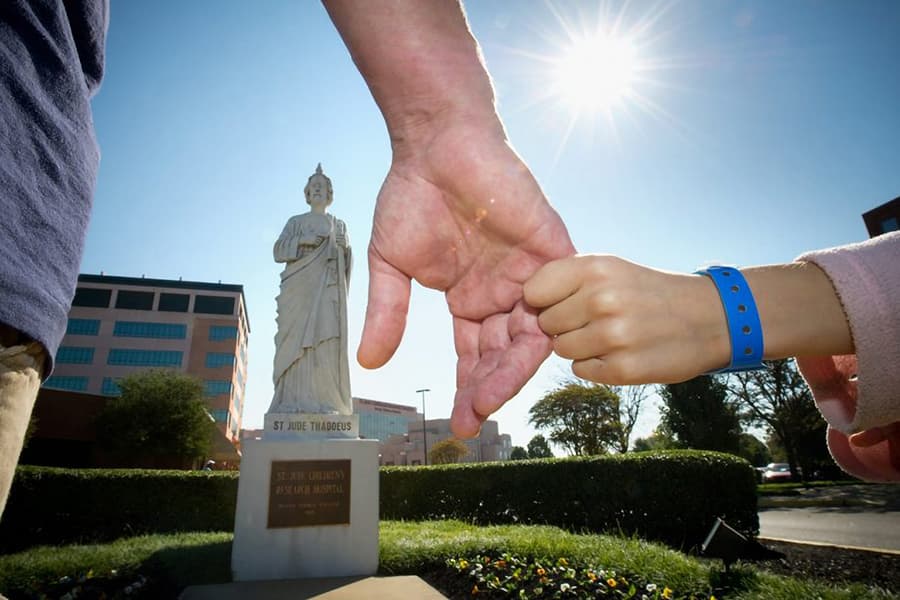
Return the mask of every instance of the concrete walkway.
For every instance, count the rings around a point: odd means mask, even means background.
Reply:
[[[180,596],[178,600],[381,600],[446,600],[446,598],[420,578],[413,576],[395,576],[393,577],[361,577],[312,579],[289,581],[240,582],[187,587]]]

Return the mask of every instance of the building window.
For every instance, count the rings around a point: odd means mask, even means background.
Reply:
[[[158,308],[159,311],[175,312],[187,312],[189,304],[190,298],[189,294],[161,293]]]
[[[239,368],[236,372],[237,376],[238,384],[240,388],[243,388],[244,384],[244,379],[240,369]]]
[[[135,366],[168,367],[180,367],[182,362],[183,351],[163,351],[128,349],[110,349],[108,356],[107,364],[112,365]]]
[[[239,427],[238,423],[236,419],[232,419],[230,425],[230,427],[233,437],[237,437],[239,432]]]
[[[881,227],[882,233],[886,233],[900,229],[900,225],[898,225],[898,219],[895,217],[889,217],[881,221]]]
[[[205,365],[208,368],[216,368],[224,366],[234,366],[234,355],[229,353],[222,353],[210,352],[206,354]]]
[[[209,335],[209,340],[212,341],[233,340],[237,339],[237,335],[238,331],[236,326],[210,326]]]
[[[96,319],[82,319],[70,318],[68,321],[66,333],[68,335],[84,335],[95,336],[99,334],[100,320]]]
[[[43,385],[44,388],[56,389],[80,392],[86,391],[88,383],[88,377],[70,376],[50,376]]]
[[[108,308],[110,303],[111,293],[111,289],[87,288],[77,288],[73,301],[73,306],[88,307]]]
[[[210,412],[212,416],[216,422],[224,423],[227,422],[228,416],[228,409],[215,409]]]
[[[185,339],[187,328],[185,324],[175,324],[144,322],[116,321],[114,327],[113,335],[119,337],[131,337],[165,339]]]
[[[214,396],[224,394],[230,394],[232,387],[231,381],[221,380],[208,380],[204,382],[205,384],[205,396]]]
[[[108,396],[121,396],[121,390],[118,384],[118,379],[111,378],[105,377],[102,382],[101,393]]]
[[[222,296],[197,295],[195,298],[194,309],[194,313],[220,314],[223,315],[233,315],[234,311],[234,297]]]
[[[155,294],[151,292],[120,290],[118,291],[115,307],[119,309],[146,310],[148,311],[153,309],[154,298]]]
[[[58,350],[56,357],[56,362],[60,364],[92,364],[94,355],[94,348],[87,347],[61,346]]]

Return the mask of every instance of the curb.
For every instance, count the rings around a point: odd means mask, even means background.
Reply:
[[[791,539],[774,537],[757,537],[756,539],[764,544],[767,541],[788,543],[792,544],[819,547],[833,548],[843,550],[848,550],[868,552],[900,556],[900,550],[859,546],[845,545]]]
[[[783,497],[760,497],[758,500],[758,508],[793,508],[816,507],[839,507],[866,506],[875,508],[883,506],[882,504],[864,500],[851,498],[805,498]]]

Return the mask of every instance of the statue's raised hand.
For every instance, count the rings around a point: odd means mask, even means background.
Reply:
[[[386,363],[397,349],[403,335],[409,304],[411,278],[427,287],[444,291],[453,320],[457,359],[457,390],[451,423],[454,433],[462,438],[476,436],[483,420],[519,391],[551,351],[551,342],[538,327],[536,314],[522,303],[523,284],[543,263],[575,252],[564,225],[547,201],[532,175],[502,136],[475,128],[455,127],[436,134],[426,143],[407,153],[396,143],[393,162],[378,196],[368,256],[370,279],[366,321],[357,357],[362,366],[374,369]]]

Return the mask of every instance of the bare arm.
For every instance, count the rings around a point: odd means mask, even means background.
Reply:
[[[494,109],[494,93],[476,41],[470,32],[460,5],[454,0],[415,1],[393,0],[370,2],[355,0],[322,0],[384,116],[394,152],[414,152],[428,145],[437,131],[470,119],[493,135],[504,137],[501,123]]]
[[[682,381],[714,369],[727,366],[732,354],[725,315],[716,288],[708,277],[658,271],[611,256],[587,255],[556,261],[544,267],[526,286],[526,299],[531,305],[544,309],[539,319],[543,331],[555,337],[554,348],[559,355],[574,360],[573,369],[580,377],[611,384],[668,383]],[[757,302],[764,338],[764,359],[798,356],[852,354],[853,345],[845,314],[828,278],[815,264],[805,262],[742,269]]]
[[[522,284],[545,262],[574,253],[566,229],[523,162],[510,147],[495,109],[493,90],[477,44],[469,30],[461,6],[455,1],[390,0],[375,2],[355,0],[323,0],[385,119],[393,150],[392,165],[378,196],[368,254],[370,282],[366,320],[358,354],[359,363],[373,369],[388,361],[399,345],[406,324],[411,280],[444,292],[452,315],[457,356],[457,389],[451,423],[457,437],[474,437],[484,419],[519,391],[550,352],[550,340],[538,329],[536,315],[522,303]]]

